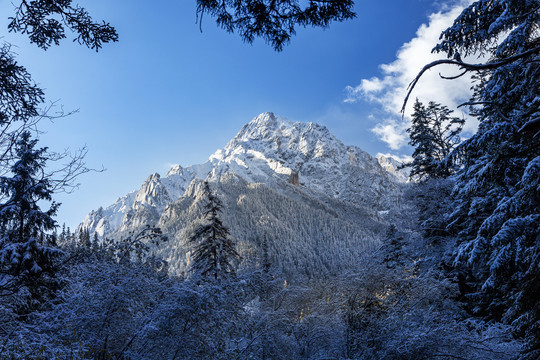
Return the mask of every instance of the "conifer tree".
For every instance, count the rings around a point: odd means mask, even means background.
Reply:
[[[469,269],[473,290],[465,295],[469,299],[476,314],[512,324],[517,334],[525,336],[529,341],[525,358],[536,359],[540,356],[540,303],[537,298],[540,291],[540,186],[540,98],[538,94],[540,54],[539,24],[540,20],[540,0],[478,0],[465,9],[456,19],[453,25],[442,33],[441,41],[433,51],[446,53],[449,59],[437,61],[425,66],[412,84],[411,89],[425,71],[440,64],[453,64],[461,69],[462,73],[475,72],[476,81],[473,98],[468,104],[480,123],[478,131],[455,149],[454,155],[462,164],[454,191],[449,229],[457,234],[458,244],[454,258],[454,266]],[[488,54],[489,60],[482,64],[465,63],[461,56]]]
[[[202,22],[203,15],[206,13],[215,18],[218,25],[229,32],[238,31],[244,41],[252,43],[256,37],[261,37],[277,51],[281,51],[285,45],[296,32],[295,27],[300,26],[326,27],[333,21],[342,21],[354,18],[356,15],[353,10],[354,2],[350,0],[313,0],[303,3],[293,0],[283,0],[279,1],[269,0],[226,0],[219,2],[211,0],[196,0],[198,21]]]
[[[61,252],[47,244],[45,233],[54,230],[56,223],[53,217],[57,210],[59,204],[52,202],[52,186],[48,178],[45,174],[45,167],[48,157],[46,148],[36,149],[37,140],[31,138],[29,132],[24,132],[15,147],[15,156],[17,160],[11,168],[11,174],[0,177],[0,234],[0,282],[2,291],[15,292],[24,286],[28,288],[34,297],[41,296],[44,288],[54,288],[55,259]],[[51,202],[50,209],[42,210],[40,206],[44,201]]]
[[[204,182],[203,194],[206,198],[206,202],[203,213],[207,221],[206,223],[198,227],[190,238],[190,242],[194,244],[192,270],[198,272],[203,276],[216,280],[235,273],[235,266],[241,256],[236,252],[234,242],[229,238],[230,234],[228,228],[224,226],[219,216],[223,210],[223,205],[220,199],[212,193],[208,182]]]
[[[89,232],[87,228],[81,228],[79,231],[79,244],[84,247],[89,249],[91,247],[91,243],[90,236]]]
[[[99,240],[98,236],[96,232],[94,232],[93,239],[91,243],[91,244],[92,249],[97,249],[99,246]]]
[[[415,147],[411,162],[404,164],[400,167],[411,167],[410,178],[419,181],[414,190],[409,191],[410,195],[414,196],[418,212],[418,219],[424,236],[432,242],[437,242],[440,236],[447,235],[446,224],[443,214],[448,210],[447,200],[450,195],[452,182],[446,179],[457,170],[456,164],[452,162],[451,152],[460,141],[460,134],[465,120],[451,116],[453,110],[432,101],[426,107],[417,99],[414,105],[414,111],[412,115],[412,126],[406,130],[410,136],[409,144]]]
[[[455,145],[459,143],[460,139],[459,135],[464,124],[464,120],[456,117],[451,117],[452,111],[446,107],[434,102],[429,102],[427,108],[417,99],[414,105],[414,111],[412,115],[412,126],[406,130],[410,136],[409,144],[415,147],[413,155],[413,161],[404,165],[412,167],[410,174],[411,178],[425,179],[443,177],[449,176],[452,172],[452,167],[445,161]]]
[[[63,223],[61,232],[58,240],[60,244],[64,244],[66,240],[66,225],[67,224]]]

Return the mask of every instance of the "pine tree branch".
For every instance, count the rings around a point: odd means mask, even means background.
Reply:
[[[465,75],[470,70],[464,70],[463,72],[457,75],[453,76],[445,76],[440,73],[439,72],[439,77],[446,80],[453,80],[461,77]]]
[[[521,134],[526,133],[533,133],[533,138],[539,136],[540,134],[540,117],[537,117],[530,120],[523,125],[517,132]]]
[[[405,114],[405,109],[410,95],[424,73],[434,67],[445,64],[458,66],[460,69],[464,70],[460,75],[452,77],[441,77],[444,79],[455,79],[464,75],[468,72],[473,71],[492,70],[529,56],[540,52],[540,46],[518,54],[511,56],[500,61],[490,63],[472,64],[457,60],[445,59],[434,61],[424,66],[412,82],[409,84],[407,93],[401,110],[402,116],[403,118]]]
[[[465,106],[483,105],[490,104],[494,104],[494,102],[490,101],[477,101],[475,102],[466,102],[459,105],[456,107],[459,108]]]

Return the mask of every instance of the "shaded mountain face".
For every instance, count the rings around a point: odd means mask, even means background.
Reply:
[[[264,242],[272,264],[286,273],[312,276],[337,272],[351,267],[364,252],[377,246],[386,227],[380,214],[399,205],[403,184],[391,166],[381,167],[381,159],[375,159],[358,147],[346,146],[329,132],[326,127],[313,123],[294,123],[265,112],[253,119],[222,149],[215,152],[206,163],[183,168],[175,164],[164,178],[157,174],[150,175],[138,190],[127,194],[105,209],[90,212],[79,226],[104,237],[120,238],[146,225],[160,226],[171,241],[153,251],[168,261],[172,272],[182,274],[189,266],[189,248],[187,241],[193,229],[201,222],[202,181],[209,181],[212,189],[224,202],[223,221],[230,229],[246,265],[255,265],[261,260]]]
[[[381,154],[376,157],[379,164],[383,169],[395,176],[395,177],[399,182],[404,183],[410,181],[409,177],[411,168],[408,166],[403,169],[404,162],[408,162],[408,159],[404,160],[398,160],[393,157]]]

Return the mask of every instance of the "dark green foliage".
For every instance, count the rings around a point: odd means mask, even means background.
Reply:
[[[56,225],[53,219],[59,204],[51,200],[54,191],[75,186],[72,182],[78,174],[88,171],[82,162],[85,151],[81,151],[72,157],[68,153],[58,154],[49,152],[47,148],[35,149],[37,140],[31,138],[31,133],[36,133],[36,125],[42,117],[49,117],[46,109],[39,109],[44,100],[44,93],[34,82],[25,68],[17,64],[9,44],[3,43],[0,48],[0,259],[1,291],[18,291],[22,288],[28,288],[33,298],[40,297],[55,287],[54,262],[60,252],[47,244],[57,241],[54,237],[45,234],[54,230]],[[45,50],[65,37],[65,26],[78,34],[77,41],[97,51],[104,43],[117,40],[116,31],[109,25],[95,23],[83,8],[71,6],[71,0],[22,0],[15,7],[15,13],[8,26],[10,31],[27,34],[32,42]],[[64,168],[52,173],[47,173],[46,161],[59,160],[71,157]],[[50,208],[43,212],[40,207],[45,202],[51,202]],[[63,231],[59,240],[66,241],[70,234]],[[89,237],[85,235],[83,241],[88,245]]]
[[[453,260],[456,267],[467,270],[470,289],[465,293],[475,313],[491,319],[502,320],[513,325],[516,332],[529,340],[529,348],[523,357],[534,360],[540,356],[540,314],[537,285],[540,281],[540,187],[540,138],[539,134],[540,100],[538,93],[540,78],[540,41],[539,36],[540,0],[479,0],[469,6],[441,36],[442,42],[433,50],[447,53],[448,57],[453,57],[460,52],[464,55],[483,54],[491,56],[487,63],[477,66],[459,63],[467,71],[478,70],[474,92],[472,113],[478,117],[480,124],[477,133],[457,147],[453,154],[464,165],[457,178],[450,218],[449,230],[458,234],[458,246]]]
[[[15,158],[14,149],[20,135],[25,129],[29,129],[34,125],[39,114],[39,106],[44,102],[44,95],[42,90],[33,81],[30,75],[25,68],[17,64],[9,44],[0,45],[0,175],[6,174],[9,170]]]
[[[58,45],[60,40],[66,37],[65,32],[66,27],[77,34],[76,41],[98,51],[102,47],[103,43],[113,42],[118,40],[118,35],[115,29],[106,22],[99,23],[94,21],[86,10],[78,5],[73,6],[71,0],[34,0],[32,1],[22,0],[15,10],[15,16],[9,18],[11,21],[8,27],[10,31],[19,32],[24,34],[28,34],[31,42],[44,49],[46,49],[52,45]]]
[[[434,102],[429,102],[427,108],[417,99],[414,105],[414,111],[412,117],[412,123],[411,127],[407,129],[410,137],[409,144],[415,148],[413,155],[413,161],[403,165],[411,167],[410,178],[418,178],[419,180],[433,178],[447,177],[454,171],[455,166],[448,164],[448,156],[452,150],[460,141],[459,135],[464,124],[464,119],[460,119],[456,117],[450,117],[453,111],[444,106]]]
[[[195,244],[194,250],[192,254],[193,259],[192,270],[200,272],[202,276],[216,279],[235,274],[235,266],[240,257],[235,249],[235,245],[229,237],[230,233],[218,216],[222,211],[223,205],[219,198],[211,192],[208,182],[204,182],[203,194],[206,198],[207,203],[205,204],[203,213],[208,223],[199,226],[190,238],[190,242]]]
[[[452,111],[446,107],[434,102],[429,102],[427,108],[417,99],[414,105],[414,111],[412,115],[412,125],[407,130],[410,137],[409,144],[415,148],[412,161],[401,166],[404,167],[411,167],[410,178],[417,180],[418,184],[408,191],[407,195],[413,198],[418,212],[418,221],[425,237],[429,238],[431,242],[437,242],[441,236],[448,235],[445,213],[450,209],[448,205],[452,182],[445,179],[457,171],[458,167],[451,154],[456,145],[460,142],[460,134],[465,121],[459,118],[451,116]]]
[[[107,254],[111,257],[111,258],[120,263],[135,261],[141,263],[145,262],[148,258],[152,258],[151,251],[151,245],[158,246],[162,243],[168,241],[167,237],[163,235],[161,229],[157,227],[152,227],[147,225],[147,226],[137,233],[132,233],[128,236],[118,241],[105,238],[99,250]],[[93,241],[96,242],[96,234]],[[165,262],[163,265],[166,266]]]
[[[540,3],[536,0],[480,0],[474,2],[461,13],[455,21],[453,26],[444,31],[441,36],[441,43],[436,46],[434,50],[438,52],[446,52],[449,58],[454,56],[456,52],[460,52],[464,56],[482,54],[494,55],[498,57],[507,57],[539,45],[535,40],[538,29],[538,19],[540,15],[538,9]],[[497,37],[511,30],[510,36],[506,36],[504,41],[497,43]]]
[[[84,247],[89,248],[91,247],[90,235],[88,229],[84,228],[81,228],[79,232],[79,244]]]
[[[2,286],[1,291],[18,291],[22,287],[28,287],[33,297],[42,296],[43,287],[54,287],[55,260],[61,252],[47,243],[47,237],[44,233],[53,230],[57,224],[52,217],[57,212],[58,204],[53,202],[48,210],[40,209],[43,202],[51,202],[53,190],[51,182],[44,171],[48,156],[46,148],[35,149],[38,140],[31,139],[29,132],[24,132],[14,148],[16,161],[11,168],[9,176],[0,176],[0,277]]]
[[[217,24],[229,32],[238,31],[244,41],[252,43],[256,37],[261,37],[277,51],[282,50],[284,46],[296,32],[296,26],[303,26],[326,27],[333,21],[341,21],[354,18],[355,14],[352,9],[354,5],[353,0],[337,0],[333,1],[317,0],[311,0],[306,4],[301,4],[295,0],[253,0],[233,1],[197,0],[197,11],[198,21],[202,22],[203,15],[207,13],[216,18]],[[118,35],[115,29],[107,22],[95,22],[84,8],[78,5],[73,5],[71,0],[38,0],[30,1],[22,0],[15,8],[15,15],[10,18],[9,30],[29,35],[30,41],[45,49],[53,45],[58,45],[60,41],[66,37],[66,27],[78,36],[73,40],[98,51],[104,43],[118,41]]]
[[[27,119],[38,115],[38,106],[44,101],[43,92],[32,80],[30,75],[23,66],[18,65],[8,44],[3,44],[0,48],[0,129],[4,129],[11,123]]]
[[[355,14],[352,9],[354,4],[353,0],[335,0],[331,1],[319,0],[311,0],[303,7],[298,0],[243,0],[239,1],[231,0],[218,1],[214,0],[197,0],[197,12],[200,23],[204,14],[207,13],[216,18],[217,24],[229,32],[237,31],[245,42],[252,43],[256,37],[261,37],[277,51],[281,51],[284,45],[290,41],[291,36],[296,35],[295,26],[303,26],[326,27],[333,21],[341,21],[354,18]]]

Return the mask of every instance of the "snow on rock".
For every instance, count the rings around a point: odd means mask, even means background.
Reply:
[[[184,269],[186,253],[185,234],[200,214],[197,203],[201,181],[208,180],[223,199],[227,212],[225,216],[233,234],[246,249],[253,247],[254,231],[278,232],[269,237],[286,243],[276,246],[276,251],[297,247],[297,251],[310,251],[321,254],[327,250],[318,247],[337,242],[349,249],[347,255],[327,253],[328,258],[316,268],[329,269],[336,265],[333,258],[345,255],[353,260],[364,247],[378,242],[376,232],[385,227],[375,223],[380,217],[380,212],[393,207],[401,196],[401,180],[394,167],[385,166],[390,163],[376,159],[356,146],[346,146],[323,126],[313,123],[292,122],[268,112],[261,114],[245,125],[225,147],[212,154],[206,163],[187,167],[174,165],[164,178],[157,174],[150,175],[139,189],[119,199],[111,206],[91,212],[79,226],[102,236],[119,236],[147,224],[161,226],[172,240],[161,253],[176,271]],[[311,257],[302,255],[301,261],[288,253],[279,254],[280,260],[284,266],[313,267]]]
[[[250,182],[267,182],[277,179],[285,180],[305,187],[313,191],[347,201],[362,203],[369,206],[379,207],[377,202],[387,202],[385,192],[396,187],[393,180],[374,158],[356,146],[346,146],[328,131],[326,127],[313,123],[291,122],[286,119],[277,117],[269,112],[260,115],[244,126],[240,131],[223,149],[219,150],[210,157],[210,162],[216,167],[226,167]]]
[[[410,167],[407,167],[402,169],[398,168],[403,164],[404,160],[398,159],[390,155],[378,154],[376,158],[382,168],[389,173],[395,176],[398,181],[403,183],[409,181]],[[405,159],[406,162],[409,159]]]
[[[129,211],[133,205],[137,192],[133,191],[118,199],[111,205],[104,209],[101,206],[97,211],[92,210],[85,218],[81,224],[77,227],[76,232],[77,233],[83,228],[88,229],[92,232],[96,233],[101,237],[105,236],[120,226],[125,215]]]
[[[152,207],[163,208],[172,200],[167,191],[164,185],[162,184],[160,175],[157,173],[149,176],[136,194],[133,206],[136,209],[142,207]]]

